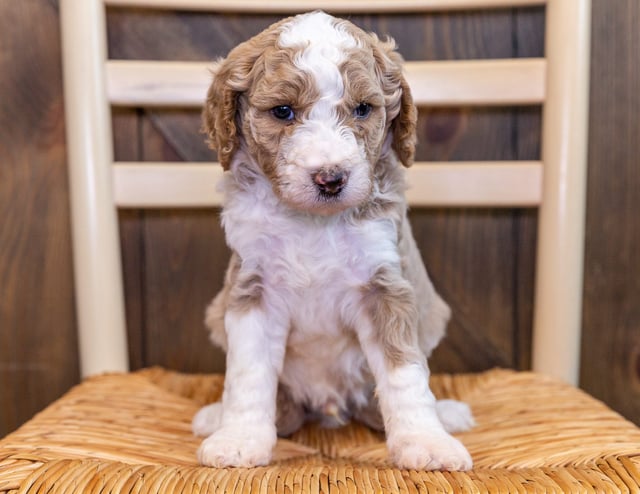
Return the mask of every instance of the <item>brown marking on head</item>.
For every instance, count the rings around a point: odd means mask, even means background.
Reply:
[[[203,131],[207,136],[207,141],[212,149],[217,150],[219,160],[224,169],[229,169],[231,159],[239,144],[237,109],[239,96],[248,90],[262,69],[261,59],[269,48],[273,47],[279,35],[280,26],[289,20],[285,19],[268,28],[252,38],[233,49],[226,58],[218,61],[212,69],[213,80],[208,90],[203,112]]]
[[[276,47],[266,50],[263,56],[260,77],[256,79],[253,85],[241,99],[238,116],[242,126],[243,136],[250,154],[255,158],[266,175],[273,181],[277,180],[277,158],[282,139],[291,136],[297,125],[308,113],[312,105],[319,97],[311,75],[296,68],[293,61],[300,49]],[[277,120],[271,112],[272,109],[279,106],[290,106],[296,115],[292,121]],[[278,188],[273,189],[278,193]]]
[[[340,68],[344,83],[343,109],[342,107],[344,121],[352,128],[356,138],[362,141],[368,162],[374,164],[378,161],[383,143],[387,120],[385,95],[376,75],[375,62],[370,48],[365,45],[361,48],[350,50]],[[364,118],[359,118],[353,113],[360,104],[370,105],[370,113]]]
[[[361,47],[348,54],[348,60],[344,65],[343,73],[349,72],[352,63],[366,67],[367,76],[376,80],[378,86],[382,91],[386,113],[386,122],[392,133],[392,147],[403,165],[407,167],[411,166],[415,155],[416,137],[417,110],[414,104],[410,89],[403,73],[404,60],[397,50],[395,41],[389,37],[385,40],[380,40],[375,33],[366,32],[353,24],[343,20],[339,21],[343,26],[355,39],[359,40]],[[362,79],[353,83],[364,82],[369,88],[372,84]],[[351,87],[358,87],[355,83]]]

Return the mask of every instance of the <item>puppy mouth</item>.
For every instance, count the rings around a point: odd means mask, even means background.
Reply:
[[[364,164],[361,168],[347,168],[335,165],[303,171],[297,168],[298,173],[282,174],[273,184],[276,194],[283,203],[298,211],[325,216],[333,215],[354,207],[358,206],[370,196],[372,189],[372,179],[366,175]]]

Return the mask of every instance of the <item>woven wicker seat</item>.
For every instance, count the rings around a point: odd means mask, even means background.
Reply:
[[[388,463],[383,437],[356,423],[337,429],[322,429],[310,423],[288,440],[279,440],[272,466],[250,469],[215,469],[198,466],[194,454],[200,440],[191,434],[190,423],[193,413],[203,404],[219,398],[223,384],[221,375],[185,375],[154,368],[127,375],[113,374],[88,379],[0,443],[0,492],[138,492],[142,493],[221,492],[229,493],[350,492],[638,492],[640,488],[640,429],[584,393],[558,381],[532,373],[496,370],[478,374],[433,376],[432,383],[436,395],[464,399],[471,405],[479,423],[472,431],[459,435],[473,456],[476,465],[471,472],[422,472],[397,470]]]

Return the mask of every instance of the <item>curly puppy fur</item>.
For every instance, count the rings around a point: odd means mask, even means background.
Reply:
[[[464,446],[447,432],[469,428],[474,423],[467,406],[458,402],[437,402],[428,386],[427,357],[442,337],[451,312],[428,278],[406,217],[404,170],[414,159],[416,110],[402,71],[402,60],[392,40],[383,41],[349,23],[318,11],[282,20],[241,45],[215,64],[204,112],[204,129],[226,172],[221,186],[225,196],[222,220],[232,256],[223,288],[207,309],[206,318],[213,342],[227,351],[227,371],[222,402],[207,406],[194,417],[193,432],[207,436],[198,452],[202,464],[221,467],[268,464],[278,434],[291,434],[308,419],[319,419],[327,426],[337,426],[354,418],[386,432],[389,455],[399,467],[421,469],[469,469],[473,463]]]

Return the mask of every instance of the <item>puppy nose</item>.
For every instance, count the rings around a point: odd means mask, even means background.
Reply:
[[[314,182],[322,193],[328,195],[337,195],[344,187],[348,178],[348,174],[345,172],[337,170],[321,170],[313,176]]]

